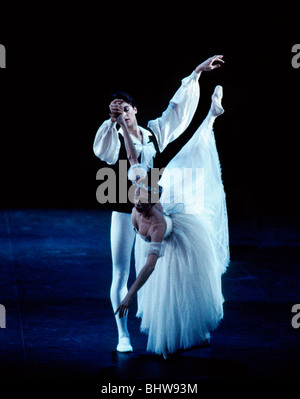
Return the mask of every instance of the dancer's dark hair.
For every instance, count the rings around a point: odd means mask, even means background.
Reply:
[[[137,105],[135,99],[129,94],[123,91],[118,91],[114,93],[110,96],[110,101],[112,101],[116,99],[121,99],[132,106],[133,108],[138,106]]]

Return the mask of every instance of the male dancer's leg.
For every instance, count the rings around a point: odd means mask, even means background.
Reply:
[[[118,212],[113,212],[111,222],[111,240],[112,262],[112,282],[110,294],[113,311],[115,312],[117,308],[128,292],[127,283],[130,271],[130,265],[132,250],[134,245],[135,235],[131,220],[131,214]],[[127,326],[127,315],[120,320],[119,315],[118,313],[115,318],[116,320],[118,332],[118,341],[117,351],[124,352],[132,351],[133,349],[130,342],[130,338]]]

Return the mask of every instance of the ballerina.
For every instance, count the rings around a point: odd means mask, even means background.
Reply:
[[[210,332],[216,328],[223,316],[223,297],[221,287],[221,277],[229,263],[228,221],[225,197],[218,155],[212,127],[216,118],[224,112],[221,102],[223,91],[221,86],[217,86],[212,96],[212,104],[207,116],[193,136],[166,167],[159,182],[163,190],[158,203],[151,203],[151,188],[144,184],[140,175],[143,166],[137,163],[136,154],[122,116],[117,117],[124,130],[127,153],[132,168],[129,172],[129,176],[137,186],[131,219],[135,230],[143,243],[136,252],[136,263],[139,273],[135,281],[115,312],[121,318],[125,316],[135,294],[139,292],[137,317],[141,317],[141,331],[148,334],[147,350],[166,357],[179,349],[186,349],[202,343],[210,338]],[[189,198],[192,188],[185,189],[181,204],[173,200],[169,194],[185,182],[178,179],[178,170],[204,168],[204,178],[200,182],[203,186],[204,197],[200,207],[197,201],[193,210]],[[173,179],[169,179],[174,171]]]

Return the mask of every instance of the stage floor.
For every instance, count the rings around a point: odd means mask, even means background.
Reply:
[[[210,346],[194,349],[174,355],[167,359],[146,353],[147,337],[139,332],[139,320],[135,316],[136,305],[134,301],[129,318],[129,329],[134,352],[127,354],[116,353],[117,333],[109,298],[111,275],[110,243],[109,238],[111,213],[107,211],[76,209],[71,210],[55,209],[1,209],[0,214],[0,258],[1,262],[0,303],[6,307],[6,328],[0,328],[0,370],[2,379],[92,379],[108,381],[113,378],[144,379],[255,379],[259,378],[298,379],[300,374],[300,330],[292,327],[292,306],[300,301],[300,271],[299,262],[300,244],[295,227],[288,223],[284,233],[271,222],[257,228],[257,223],[244,221],[232,222],[230,226],[231,242],[231,264],[223,278],[224,308],[224,318],[219,327],[212,335]],[[130,281],[134,278],[133,266]]]

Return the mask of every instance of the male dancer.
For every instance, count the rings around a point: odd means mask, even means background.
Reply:
[[[153,166],[153,159],[156,153],[154,146],[149,139],[154,137],[149,131],[139,126],[136,119],[137,107],[132,97],[125,93],[119,92],[109,106],[111,114],[110,119],[104,122],[97,131],[93,147],[95,155],[110,165],[115,165],[118,160],[127,160],[123,130],[116,128],[118,115],[123,113],[125,121],[137,151],[139,162],[145,164],[149,171]],[[209,71],[219,67],[224,63],[221,55],[216,55],[203,62],[186,78],[182,80],[182,84],[171,100],[168,107],[161,117],[149,122],[148,126],[154,134],[160,153],[164,150],[166,146],[180,136],[186,129],[192,120],[198,104],[200,93],[198,81],[202,71]],[[127,284],[130,268],[131,253],[134,245],[135,235],[131,221],[132,203],[126,204],[117,204],[112,213],[111,226],[111,245],[113,274],[110,294],[113,310],[115,313],[119,305],[127,293]],[[118,339],[117,352],[133,352],[127,327],[127,315],[121,319],[117,313],[116,318],[118,333]]]

